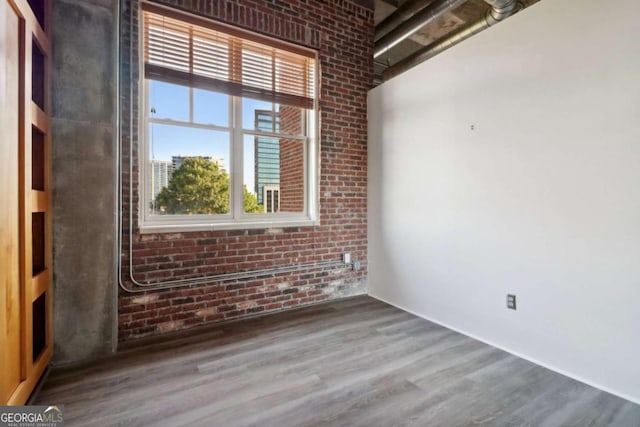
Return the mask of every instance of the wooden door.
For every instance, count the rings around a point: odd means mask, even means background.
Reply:
[[[0,103],[1,107],[0,124],[1,135],[0,150],[0,313],[5,313],[0,318],[0,339],[3,343],[0,362],[4,368],[1,376],[0,393],[1,401],[6,402],[16,389],[21,381],[21,332],[20,257],[20,190],[19,181],[20,165],[19,150],[21,142],[21,125],[20,121],[21,99],[20,88],[21,64],[20,51],[22,36],[20,17],[6,0],[2,0],[0,8],[0,52],[4,52],[0,60]]]
[[[25,404],[51,358],[52,351],[51,250],[50,164],[49,67],[50,48],[48,34],[49,0],[0,0],[0,325],[0,405]]]

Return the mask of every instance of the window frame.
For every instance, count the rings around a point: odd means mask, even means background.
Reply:
[[[139,102],[138,123],[138,225],[140,234],[198,231],[293,227],[298,226],[312,226],[320,224],[319,209],[320,146],[319,137],[320,121],[319,104],[320,82],[320,62],[316,51],[266,36],[251,32],[216,21],[211,21],[215,26],[227,28],[235,35],[246,34],[250,40],[260,40],[275,47],[290,46],[293,51],[303,50],[312,55],[315,62],[313,109],[303,109],[306,127],[304,136],[262,131],[243,128],[242,101],[249,98],[227,94],[229,98],[229,127],[214,125],[197,124],[192,127],[229,132],[229,160],[225,159],[229,175],[230,185],[229,204],[230,214],[154,215],[149,210],[149,174],[153,172],[150,155],[149,127],[150,123],[158,123],[170,125],[191,127],[189,123],[176,120],[150,118],[149,93],[149,80],[162,81],[195,89],[212,90],[194,85],[186,86],[181,82],[173,82],[169,79],[161,80],[145,77],[144,55],[140,54],[138,59],[140,74],[138,85]],[[245,213],[243,197],[244,177],[244,139],[245,135],[298,140],[304,145],[303,168],[304,210],[299,213],[275,212]],[[209,19],[153,4],[154,8],[166,9],[172,17],[183,16],[186,22],[192,22],[195,18],[199,23]],[[139,19],[139,52],[144,52],[143,19]],[[191,101],[190,110],[194,109]]]

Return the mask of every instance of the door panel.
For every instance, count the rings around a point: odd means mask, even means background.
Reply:
[[[43,0],[0,0],[0,405],[23,405],[28,399],[51,358],[53,349],[51,323],[51,219],[50,143],[49,90],[50,45],[48,19],[51,2]],[[32,101],[32,89],[35,85],[39,89],[38,104]],[[38,271],[32,271],[34,258]],[[32,170],[32,163],[37,164],[38,170]],[[39,221],[35,224],[31,224],[34,217]],[[33,252],[34,241],[37,251]]]
[[[0,306],[2,313],[0,323],[0,346],[3,350],[2,371],[0,389],[1,401],[7,401],[10,395],[14,392],[21,381],[21,296],[19,231],[20,227],[19,183],[20,109],[20,55],[21,37],[20,19],[7,0],[0,0],[0,50],[3,54],[0,62],[0,105],[2,105],[0,121],[0,261]]]

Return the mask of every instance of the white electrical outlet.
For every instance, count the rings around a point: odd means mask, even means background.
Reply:
[[[344,264],[350,264],[351,262],[351,257],[350,253],[343,253],[343,260]]]

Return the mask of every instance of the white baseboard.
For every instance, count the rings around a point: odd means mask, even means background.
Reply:
[[[640,401],[632,397],[586,379],[580,376],[546,363],[541,362],[533,358],[510,349],[479,336],[457,328],[440,321],[418,313],[375,295],[370,292],[367,294],[371,297],[409,313],[467,336],[514,355],[540,366],[541,366],[570,378],[606,392],[617,396],[634,403],[640,405]]]

